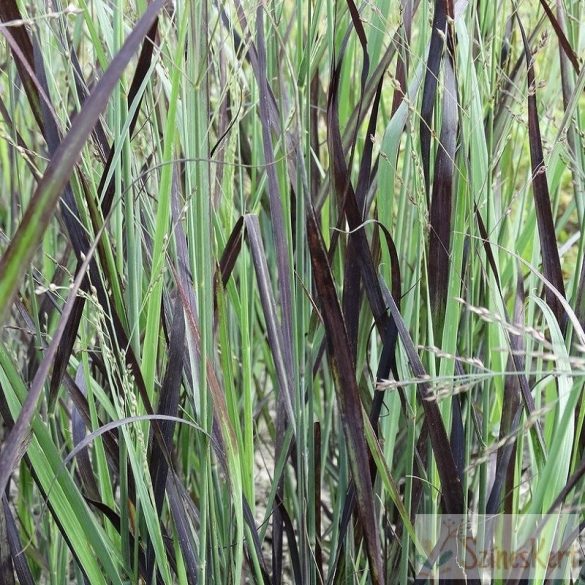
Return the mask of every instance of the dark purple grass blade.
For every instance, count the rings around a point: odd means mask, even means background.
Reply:
[[[398,332],[396,324],[392,316],[388,322],[387,326],[382,334],[382,350],[376,374],[376,383],[389,379],[391,372],[395,379],[399,380],[399,375],[396,362],[396,350],[398,338]],[[380,222],[378,225],[384,235],[384,239],[387,245],[389,256],[391,263],[391,283],[392,295],[398,308],[400,308],[400,301],[402,296],[401,285],[400,267],[397,250],[391,234]],[[385,393],[384,391],[375,391],[369,418],[377,437],[378,434],[378,422],[383,404]]]
[[[354,367],[357,352],[360,306],[360,284],[361,282],[359,262],[356,251],[357,244],[355,234],[349,234],[345,258],[342,304],[342,310],[346,326]]]
[[[322,531],[322,516],[321,512],[322,504],[321,481],[322,462],[321,449],[321,426],[319,421],[315,421],[313,428],[314,459],[315,463],[314,472],[314,478],[315,482],[314,489],[314,497],[315,507],[314,511],[315,521],[315,561],[317,569],[317,575],[319,582],[323,582],[324,577],[323,564]]]
[[[292,342],[292,301],[291,268],[288,255],[285,226],[281,198],[281,194],[276,173],[271,131],[275,129],[269,106],[270,101],[267,81],[266,60],[266,54],[263,25],[263,6],[259,5],[257,12],[257,40],[259,71],[260,103],[260,114],[262,126],[262,135],[267,178],[271,221],[276,252],[282,321],[283,357],[290,372],[293,373]]]
[[[327,347],[330,365],[333,376],[343,430],[347,441],[351,469],[356,488],[358,514],[364,533],[372,580],[376,584],[384,582],[381,553],[376,520],[372,486],[370,481],[368,452],[366,444],[361,402],[353,365],[353,357],[331,271],[319,229],[312,208],[307,216],[307,232],[314,279],[327,339]]]
[[[310,90],[310,146],[314,155],[309,166],[310,172],[310,192],[312,202],[316,199],[320,188],[321,178],[317,161],[320,161],[319,119],[319,100],[321,93],[321,88],[318,68],[311,79]]]
[[[543,265],[543,272],[545,277],[557,290],[564,297],[565,291],[555,233],[554,221],[551,208],[551,204],[546,174],[536,99],[536,85],[533,60],[529,44],[523,26],[517,13],[516,15],[523,41],[528,74],[528,100],[529,140],[532,170],[533,190]],[[547,286],[544,295],[547,302],[557,319],[563,331],[567,320],[565,312],[559,300]]]
[[[355,230],[356,252],[359,258],[362,278],[366,295],[378,328],[382,333],[387,326],[388,322],[387,310],[380,287],[366,235],[364,229],[359,229],[362,223],[362,214],[359,208],[353,188],[349,179],[349,173],[344,155],[337,111],[338,107],[338,97],[339,71],[337,67],[333,72],[330,89],[328,108],[328,140],[331,159],[333,185],[338,198],[343,204],[343,210],[351,230]]]
[[[176,298],[173,315],[168,352],[168,362],[160,393],[158,408],[158,414],[174,416],[178,414],[180,390],[183,368],[183,362],[185,338],[185,325],[183,311],[179,298]],[[169,467],[161,443],[156,439],[152,444],[149,464],[156,510],[160,518],[162,510]],[[164,421],[159,424],[162,437],[165,443],[167,453],[171,453],[174,427],[174,423],[170,421]],[[151,580],[154,570],[154,548],[150,539],[147,548],[146,560],[147,566],[147,583]]]
[[[296,540],[295,529],[287,509],[277,493],[275,502],[276,506],[280,511],[289,546],[290,562],[293,570],[294,580],[297,585],[303,585],[302,576],[302,572],[300,558]]]
[[[358,10],[353,0],[345,0],[348,7],[352,22],[358,36],[359,41],[362,48],[363,55],[363,59],[361,75],[361,81],[362,95],[366,83],[369,70],[369,55],[367,49],[367,36]]]
[[[12,556],[9,542],[8,531],[7,506],[4,506],[0,511],[0,582],[4,585],[14,585],[14,572],[12,560]]]
[[[544,10],[548,19],[553,27],[557,36],[561,48],[572,65],[574,70],[577,75],[580,73],[580,68],[579,59],[570,44],[565,34],[563,27],[549,6],[547,0],[540,0],[540,3]]]
[[[98,483],[94,474],[90,458],[88,449],[85,449],[79,453],[77,460],[77,465],[84,489],[87,495],[94,500],[99,500],[99,493],[96,487]],[[71,410],[71,417],[72,437],[74,447],[82,441],[85,436],[87,427],[84,418],[75,404],[74,404]],[[84,374],[82,365],[80,364],[77,370],[75,380],[75,384],[85,398],[86,394]]]
[[[486,255],[490,267],[495,278],[498,289],[501,291],[500,278],[499,273],[490,243],[488,233],[476,202],[474,202],[474,208],[476,220]]]
[[[173,518],[175,529],[177,533],[179,544],[185,565],[185,570],[188,578],[188,582],[196,585],[198,581],[198,555],[194,537],[189,525],[188,516],[185,510],[185,503],[182,499],[176,484],[179,479],[173,474],[167,481],[166,487],[170,510]]]
[[[257,529],[253,515],[247,502],[244,498],[244,518],[251,531],[252,537],[252,545],[255,551],[256,556],[259,561],[263,578],[264,585],[271,585],[271,582],[266,565],[264,561],[264,557],[262,552],[262,548]]]
[[[420,136],[422,162],[427,198],[427,202],[430,202],[431,180],[431,144],[432,126],[440,67],[443,59],[444,37],[447,30],[447,16],[445,0],[435,0],[435,6],[432,27],[432,31],[424,83],[421,109]]]
[[[87,98],[89,92],[86,85],[81,66],[78,59],[77,54],[72,45],[69,50],[71,63],[74,74],[75,87],[79,103],[83,104]],[[102,121],[98,120],[93,133],[94,141],[97,147],[101,159],[105,162],[107,160],[109,149],[108,139]]]
[[[444,85],[442,123],[439,143],[436,156],[432,189],[432,198],[430,212],[430,224],[428,266],[428,275],[431,303],[431,307],[438,321],[439,330],[442,323],[448,291],[450,266],[450,251],[454,177],[454,166],[458,121],[458,107],[456,77],[450,59],[446,58],[444,66]]]
[[[65,329],[59,348],[56,355],[50,381],[49,398],[49,403],[50,407],[54,407],[60,385],[65,374],[77,335],[78,327],[82,317],[85,304],[85,297],[79,296],[75,301],[68,325]],[[83,282],[82,289],[85,288]],[[81,264],[82,263],[78,263],[78,268]]]
[[[520,384],[517,376],[507,376],[504,385],[504,396],[502,408],[502,418],[500,424],[500,441],[512,432],[512,427],[513,417],[520,405],[521,397],[521,393]],[[513,326],[521,331],[525,325],[524,320],[524,304],[525,298],[523,278],[521,273],[519,272],[517,280],[513,318]],[[515,335],[510,331],[511,349],[511,354],[508,358],[507,370],[512,371],[518,365],[522,368],[524,360],[519,357],[525,354],[525,343],[522,335]],[[518,357],[517,364],[514,362],[513,353]]]
[[[462,416],[461,398],[459,394],[452,397],[452,420],[450,438],[451,449],[453,454],[453,458],[456,466],[461,483],[463,484],[463,473],[465,465],[465,429]],[[460,364],[457,363],[461,374],[463,374]]]
[[[518,376],[506,376],[504,384],[504,397],[502,407],[502,415],[500,425],[500,442],[516,430],[514,426],[514,416],[521,406],[521,385]],[[501,449],[498,450],[495,470],[499,470],[498,464],[502,457],[509,457],[509,462],[506,471],[503,510],[505,514],[514,514],[515,473],[516,443],[514,438],[509,455]],[[525,300],[524,285],[522,274],[518,271],[513,317],[513,326],[521,331],[524,324],[524,304]],[[506,369],[511,372],[518,366],[522,367],[524,361],[521,357],[525,351],[524,337],[515,335],[510,330],[511,354],[508,358]]]
[[[250,251],[252,256],[266,327],[269,344],[274,362],[279,389],[279,393],[284,401],[288,415],[294,421],[292,417],[291,386],[291,371],[287,367],[284,355],[283,342],[281,330],[278,326],[278,320],[275,302],[271,290],[269,272],[264,249],[260,233],[260,228],[257,216],[245,215],[244,219]]]
[[[33,48],[32,43],[24,25],[10,26],[10,33],[20,50],[20,55],[14,52],[14,58],[16,66],[33,114],[40,128],[43,129],[43,119],[41,109],[41,99],[39,95],[38,89],[30,73],[30,66],[34,63]],[[4,23],[12,21],[22,21],[22,16],[17,5],[16,0],[3,0],[0,3],[0,20]]]
[[[348,237],[348,243],[345,258],[344,280],[342,302],[343,313],[352,350],[355,359],[357,347],[359,325],[360,303],[360,288],[361,280],[359,256],[357,252],[360,235],[351,232]],[[382,81],[381,79],[376,92],[367,131],[366,140],[362,157],[355,194],[356,203],[360,212],[360,221],[362,221],[365,213],[366,197],[371,181],[371,169],[373,142],[372,138],[375,133],[378,111],[382,88]],[[332,114],[335,118],[334,123],[338,125],[337,96],[330,100],[330,104],[335,110]],[[334,86],[333,90],[338,92],[338,87]],[[348,184],[350,180],[349,174],[347,180]],[[331,115],[327,117],[332,121]],[[346,197],[351,195],[346,192]]]
[[[406,94],[407,86],[407,74],[409,63],[411,34],[412,30],[413,4],[411,0],[401,0],[402,16],[403,20],[402,25],[398,32],[397,59],[395,78],[397,84],[394,91],[390,118],[392,117],[402,102]]]
[[[13,564],[17,579],[20,585],[35,585],[35,581],[31,573],[20,538],[17,526],[13,515],[7,500],[6,495],[2,495],[2,502],[3,510],[6,521],[6,527],[7,537]]]
[[[225,245],[224,250],[221,256],[219,264],[219,275],[214,278],[214,314],[217,310],[217,290],[220,280],[223,288],[225,288],[238,258],[240,253],[244,234],[244,219],[242,215],[236,222]]]
[[[358,10],[353,0],[346,0],[350,15],[353,27],[356,31],[362,50],[363,58],[360,79],[360,93],[357,106],[358,110],[358,118],[364,106],[364,96],[368,78],[370,65],[369,54],[367,48],[367,36]],[[348,166],[351,170],[353,166],[353,162],[357,146],[357,138],[358,126],[356,126],[355,131],[350,143],[350,153]],[[347,43],[350,39],[351,27],[348,27],[342,46],[337,67],[341,73],[341,66]],[[351,177],[348,174],[348,183]],[[338,115],[337,110],[334,114]]]

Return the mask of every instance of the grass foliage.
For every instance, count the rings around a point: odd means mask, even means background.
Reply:
[[[0,413],[4,425],[0,458],[0,583],[10,584],[236,583],[355,584],[408,584],[414,581],[415,518],[418,513],[538,514],[582,509],[585,466],[585,238],[584,3],[580,0],[412,0],[251,2],[247,0],[75,0],[4,0],[0,1]]]

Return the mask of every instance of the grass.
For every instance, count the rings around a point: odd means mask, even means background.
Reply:
[[[0,7],[0,412],[4,425],[0,457],[0,582],[8,584],[122,583],[404,584],[416,582],[415,552],[422,547],[415,518],[422,514],[516,514],[521,536],[531,533],[529,519],[570,510],[582,517],[584,458],[585,289],[584,52],[583,4],[579,0],[466,2],[405,0],[282,2],[179,0],[81,0],[71,3],[4,0]],[[544,584],[546,567],[533,577]]]

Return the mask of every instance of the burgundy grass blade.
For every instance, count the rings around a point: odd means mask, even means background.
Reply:
[[[523,42],[528,74],[528,101],[529,139],[532,173],[533,190],[543,265],[543,272],[545,277],[557,290],[561,295],[565,297],[565,290],[557,244],[546,173],[536,98],[536,84],[533,59],[527,37],[518,14],[516,14]],[[565,312],[559,300],[550,289],[546,286],[545,295],[547,303],[551,308],[563,331],[567,320]]]
[[[168,351],[168,361],[160,393],[159,403],[157,409],[158,414],[174,416],[178,416],[180,388],[183,371],[183,363],[185,339],[185,324],[182,306],[177,297],[174,307]],[[152,442],[149,464],[156,510],[160,518],[162,510],[169,468],[167,457],[172,451],[173,435],[175,424],[171,421],[162,421],[159,425],[164,445],[157,440]],[[147,583],[151,580],[154,570],[154,547],[149,539],[146,556],[146,567]]]
[[[390,118],[394,115],[406,95],[407,89],[407,73],[409,64],[410,48],[410,43],[412,30],[413,4],[412,0],[401,0],[401,4],[403,19],[402,28],[398,31],[399,37],[398,51],[395,78],[397,84],[393,95],[393,99]]]
[[[41,100],[31,67],[34,62],[33,46],[24,24],[20,24],[17,26],[11,26],[9,34],[20,51],[14,51],[14,45],[10,43],[13,50],[16,66],[33,114],[41,131],[43,128],[43,118],[41,110]],[[19,9],[16,0],[3,0],[0,4],[0,20],[4,23],[23,20]]]
[[[422,162],[427,200],[430,201],[431,181],[431,146],[432,126],[440,67],[443,59],[444,40],[447,28],[447,13],[445,0],[436,0],[432,26],[432,31],[423,90],[422,104],[421,108],[420,135]]]
[[[307,218],[307,232],[314,279],[326,332],[328,356],[334,380],[342,425],[347,442],[351,469],[356,488],[358,514],[364,534],[372,579],[375,584],[384,583],[380,545],[375,514],[374,500],[369,471],[369,458],[366,444],[361,402],[353,365],[353,357],[330,267],[314,214],[311,209]]]
[[[286,363],[282,332],[278,325],[278,315],[274,298],[271,292],[269,271],[263,244],[260,233],[260,228],[257,216],[245,215],[244,219],[250,251],[252,256],[267,332],[268,339],[274,362],[279,388],[279,392],[286,407],[287,415],[294,421],[292,410],[292,402],[290,398],[292,393],[291,387],[292,383],[291,372]]]
[[[452,226],[452,215],[454,184],[455,157],[458,122],[458,107],[456,78],[450,59],[446,58],[444,66],[444,86],[442,121],[439,144],[436,156],[432,189],[432,197],[430,211],[430,223],[428,265],[428,274],[431,304],[432,309],[440,327],[443,319],[448,291],[450,267],[450,249]]]
[[[100,496],[97,489],[98,483],[92,468],[88,448],[79,453],[77,460],[77,465],[85,493],[91,498],[95,500],[99,500]],[[74,447],[82,441],[85,436],[87,428],[86,421],[78,408],[74,404],[71,410],[71,422],[73,445]],[[85,399],[86,393],[83,366],[80,364],[77,370],[75,380],[75,384]]]
[[[548,4],[547,0],[540,0],[540,3],[544,10],[556,34],[561,48],[572,65],[574,70],[577,75],[580,73],[580,68],[579,59],[570,44],[567,38],[563,27]]]
[[[31,573],[21,541],[16,523],[8,502],[6,495],[2,495],[2,502],[4,514],[6,519],[7,537],[15,573],[20,585],[35,585],[35,581]]]
[[[198,555],[195,540],[188,519],[188,515],[185,511],[185,503],[177,487],[178,479],[174,474],[167,481],[166,489],[170,508],[178,538],[181,551],[185,565],[185,569],[187,574],[188,582],[196,585],[198,582]]]
[[[268,88],[266,64],[266,54],[263,25],[263,8],[261,4],[257,11],[257,38],[260,96],[260,112],[262,127],[262,134],[268,186],[271,222],[276,253],[282,321],[281,325],[283,342],[284,358],[290,372],[293,372],[292,347],[292,286],[290,278],[291,268],[288,255],[285,225],[286,220],[283,213],[280,190],[274,164],[275,160],[271,132],[275,129],[269,106],[270,101]]]

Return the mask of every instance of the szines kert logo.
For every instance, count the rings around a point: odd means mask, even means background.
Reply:
[[[494,579],[538,581],[553,579],[564,583],[578,578],[583,562],[579,540],[579,515],[574,513],[559,513],[547,515],[520,514],[516,515],[419,515],[415,517],[414,531],[416,536],[415,547],[415,566],[418,579],[431,583],[443,579],[457,580],[478,579],[483,583],[491,583]]]

